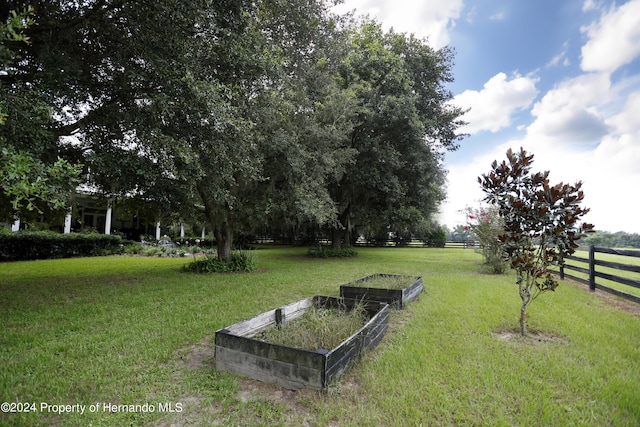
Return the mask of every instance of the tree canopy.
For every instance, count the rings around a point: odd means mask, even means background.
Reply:
[[[423,40],[392,32],[384,33],[378,23],[366,21],[350,30],[348,50],[340,68],[340,84],[353,93],[358,102],[354,124],[349,136],[349,147],[356,152],[354,164],[331,189],[339,211],[333,239],[334,247],[339,245],[339,230],[345,230],[344,243],[349,244],[349,235],[354,226],[364,233],[375,234],[392,232],[409,234],[411,227],[430,217],[445,196],[443,188],[445,173],[441,165],[442,148],[455,151],[460,136],[455,131],[462,123],[459,118],[461,110],[448,104],[452,96],[445,85],[452,80],[450,70],[453,52],[446,48],[436,52]]]
[[[332,15],[324,1],[239,0],[88,0],[81,2],[53,0],[32,2],[32,10],[22,1],[3,1],[0,86],[2,90],[0,140],[3,158],[2,211],[4,218],[24,214],[24,209],[36,208],[36,198],[54,200],[54,193],[61,196],[53,208],[65,207],[81,170],[85,183],[110,200],[123,197],[146,201],[160,216],[172,213],[184,219],[205,218],[215,232],[219,257],[228,260],[234,233],[276,228],[293,234],[304,228],[334,230],[334,244],[349,243],[350,231],[377,233],[381,230],[408,233],[427,222],[444,196],[443,152],[458,147],[461,110],[449,104],[453,50],[446,48],[435,52],[426,42],[404,34],[383,31],[377,23]],[[32,194],[19,199],[16,188],[19,181],[32,186]],[[41,165],[30,175],[18,176],[26,163]],[[39,177],[49,181],[47,192],[35,185]],[[54,169],[66,187],[46,177]]]

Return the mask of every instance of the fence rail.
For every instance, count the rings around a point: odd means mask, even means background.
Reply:
[[[445,246],[445,248],[479,248],[481,244],[477,241],[446,241]]]
[[[627,286],[640,289],[640,280],[609,273],[600,270],[596,267],[604,267],[627,272],[640,273],[640,265],[634,265],[618,262],[596,259],[596,253],[600,253],[623,256],[640,258],[640,251],[615,249],[589,246],[588,251],[588,258],[576,256],[570,256],[566,259],[585,264],[587,268],[564,263],[560,268],[559,273],[561,280],[566,277],[588,285],[591,291],[598,289],[640,304],[640,296],[629,293],[622,290],[616,289],[597,281],[597,278],[604,279]],[[587,275],[588,279],[567,273],[566,270],[575,271]]]
[[[360,241],[358,241],[353,245],[356,246],[365,247],[370,246],[374,247],[379,246],[383,246],[387,247],[391,246],[406,247],[442,247],[440,246],[433,246],[433,244],[426,240],[418,239],[413,239],[410,241],[404,241],[400,242],[393,240]],[[481,244],[477,241],[446,241],[444,248],[479,248]],[[328,239],[325,244],[331,244]]]

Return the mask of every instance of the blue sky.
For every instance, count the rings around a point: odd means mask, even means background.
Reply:
[[[384,27],[426,38],[435,49],[447,46],[455,48],[454,83],[450,86],[456,105],[471,109],[463,118],[469,123],[464,131],[469,134],[458,151],[446,154],[445,165],[448,171],[448,199],[441,207],[440,222],[450,227],[465,223],[462,209],[479,207],[483,195],[476,181],[477,176],[490,170],[491,161],[504,159],[506,150],[524,148],[535,155],[533,170],[549,170],[552,183],[583,181],[584,205],[592,209],[584,220],[594,223],[598,230],[640,233],[640,0],[617,1],[603,0],[430,0],[347,0],[333,10],[339,13],[355,9],[358,14],[367,14],[382,23]]]

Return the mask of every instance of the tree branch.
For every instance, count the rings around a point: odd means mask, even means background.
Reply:
[[[25,35],[30,36],[50,31],[59,30],[65,30],[76,26],[91,19],[102,11],[114,10],[115,9],[122,6],[125,2],[125,0],[118,0],[109,5],[109,0],[98,0],[94,6],[86,13],[68,21],[60,23],[56,25],[36,25],[24,30]]]

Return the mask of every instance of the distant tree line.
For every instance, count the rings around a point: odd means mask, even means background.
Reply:
[[[592,245],[600,247],[621,248],[640,248],[640,234],[636,233],[629,233],[621,231],[615,232],[601,231],[597,231],[587,235],[577,242],[582,246],[587,246]],[[445,227],[447,241],[455,241],[460,242],[468,240],[477,240],[477,237],[473,230],[474,226],[465,228],[465,225],[457,225],[451,230]]]
[[[328,236],[335,247],[352,244],[354,236],[425,235],[435,230],[432,215],[445,196],[442,156],[459,145],[462,110],[451,104],[452,94],[445,86],[452,81],[453,52],[449,47],[434,51],[425,40],[381,29],[377,22],[329,13],[329,3],[322,0],[127,0],[89,0],[85,1],[45,0],[39,1],[4,1],[0,17],[0,218],[9,221],[18,216],[25,221],[42,214],[61,215],[71,206],[73,191],[79,182],[101,194],[107,203],[117,200],[133,212],[153,212],[166,223],[173,220],[206,222],[214,232],[219,258],[229,260],[232,243],[241,235],[272,234],[291,238]]]
[[[640,234],[634,233],[628,233],[620,231],[618,232],[597,231],[581,240],[580,245],[587,246],[591,245],[600,247],[621,248],[640,248]]]

